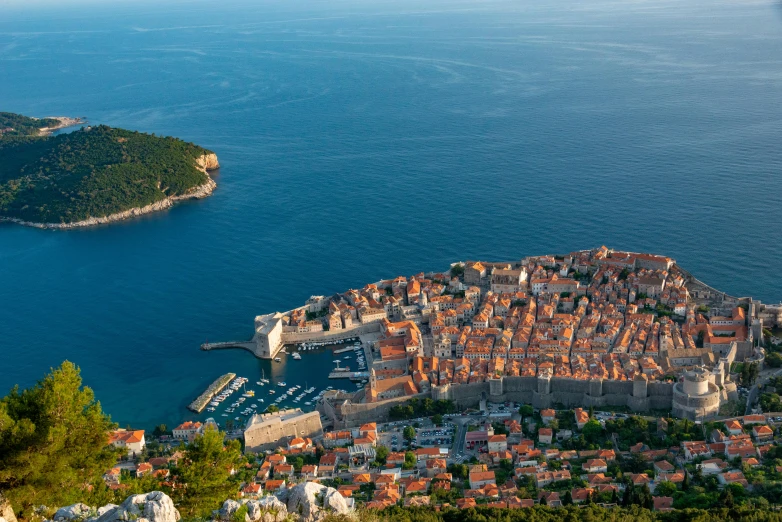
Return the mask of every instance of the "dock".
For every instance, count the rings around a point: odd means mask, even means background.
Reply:
[[[351,346],[340,348],[333,351],[334,354],[340,354],[348,352],[353,352],[354,348],[351,344]]]
[[[201,395],[188,405],[188,409],[197,413],[201,413],[206,407],[212,399],[212,398],[218,394],[236,377],[236,373],[227,373],[215,380]]]
[[[364,380],[369,378],[369,372],[364,371],[362,372],[346,371],[343,369],[339,370],[335,370],[329,373],[329,379],[349,379],[352,381],[357,381]]]

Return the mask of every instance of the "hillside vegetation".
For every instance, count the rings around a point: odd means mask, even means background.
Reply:
[[[157,136],[103,126],[99,126],[49,137],[16,136],[7,134],[0,136],[0,216],[38,223],[72,223],[94,217],[102,217],[158,202],[172,196],[180,196],[208,182],[208,175],[195,164],[198,158],[211,152],[199,146],[174,138]]]
[[[41,128],[50,127],[54,127],[60,123],[58,119],[48,118],[38,119],[12,113],[4,112],[0,112],[0,135],[11,136],[35,136],[39,134]]]

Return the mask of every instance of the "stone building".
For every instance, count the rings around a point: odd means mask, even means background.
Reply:
[[[245,451],[254,453],[287,445],[289,440],[297,437],[314,439],[323,436],[323,431],[319,413],[315,411],[306,413],[299,409],[285,410],[274,413],[253,415],[244,431]]]

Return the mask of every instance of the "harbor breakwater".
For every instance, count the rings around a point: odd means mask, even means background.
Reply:
[[[197,413],[201,413],[213,398],[219,393],[236,377],[236,373],[228,373],[223,375],[214,381],[201,395],[188,405],[188,409]]]

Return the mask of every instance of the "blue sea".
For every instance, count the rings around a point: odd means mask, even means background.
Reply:
[[[254,315],[295,307],[312,295],[342,291],[384,278],[446,268],[450,262],[467,259],[514,260],[531,254],[558,253],[601,246],[667,254],[705,281],[732,294],[776,302],[782,299],[782,6],[766,0],[570,0],[226,1],[45,3],[0,1],[0,109],[35,116],[84,116],[91,122],[180,137],[216,151],[222,167],[216,177],[219,187],[211,198],[117,225],[73,231],[49,231],[0,224],[0,395],[16,383],[27,387],[65,359],[76,362],[102,404],[119,424],[145,428],[192,418],[184,406],[224,371],[232,371],[256,381],[261,374],[323,389],[332,355],[305,353],[303,360],[272,364],[241,351],[200,352],[200,342],[250,338]]]

